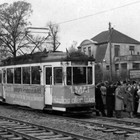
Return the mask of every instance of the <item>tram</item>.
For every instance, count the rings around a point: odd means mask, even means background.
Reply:
[[[14,58],[7,59],[2,61],[0,67],[0,101],[10,104],[25,106],[35,109],[44,110],[42,109],[49,110],[54,110],[66,112],[87,112],[91,110],[94,106],[95,102],[95,80],[94,82],[95,77],[94,72],[95,64],[93,58],[76,56],[70,56],[65,52],[39,52],[32,54],[28,55],[18,56],[14,59]]]

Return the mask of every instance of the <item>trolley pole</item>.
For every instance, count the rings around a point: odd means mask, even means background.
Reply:
[[[109,21],[109,50],[110,64],[110,81],[112,81],[112,48],[111,37],[112,31],[111,27],[111,23]]]

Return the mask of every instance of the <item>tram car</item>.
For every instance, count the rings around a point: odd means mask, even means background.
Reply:
[[[40,52],[28,55],[18,56],[14,59],[15,58],[10,58],[2,61],[0,68],[0,101],[10,104],[19,105],[41,110],[54,110],[66,112],[89,112],[94,107],[95,101],[95,81],[94,68],[95,66],[94,59],[88,57],[69,55],[65,52]]]

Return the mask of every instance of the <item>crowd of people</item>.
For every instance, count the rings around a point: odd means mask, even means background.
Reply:
[[[113,83],[107,81],[103,82],[96,84],[95,91],[96,112],[97,117],[98,116],[103,115],[101,116],[113,117],[122,118],[122,112],[128,112],[128,116],[131,118],[135,117],[139,112],[140,114],[140,83],[134,81],[130,82],[130,81],[125,82],[127,81],[120,82],[122,81],[118,81],[115,83]]]

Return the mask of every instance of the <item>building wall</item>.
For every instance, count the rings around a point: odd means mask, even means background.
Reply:
[[[111,53],[112,55],[112,61],[114,61],[115,53],[115,45],[119,45],[120,47],[120,55],[119,56],[131,55],[131,51],[129,50],[129,46],[134,46],[135,50],[133,54],[133,55],[137,55],[140,54],[140,45],[134,44],[124,44],[116,43],[112,43]],[[109,43],[108,45],[105,57],[106,62],[109,63],[110,59],[110,50],[109,46],[110,48]]]
[[[133,55],[138,55],[136,54],[140,53],[140,45],[134,44],[124,44],[120,43],[122,44],[118,43],[114,43],[112,44],[113,48],[112,46],[113,49],[112,52],[114,55],[114,46],[116,45],[120,45],[120,56],[127,55],[131,55],[131,51],[129,50],[129,46],[134,46],[135,51]]]
[[[129,78],[129,70],[132,69],[133,69],[133,63],[139,63],[140,65],[140,58],[139,60],[140,56],[139,58],[140,52],[140,45],[138,44],[128,44],[112,43],[112,50],[111,48],[112,54],[112,74],[114,75],[118,75],[116,76],[122,78],[122,79],[126,77]],[[104,67],[103,71],[104,73],[108,73],[110,72],[109,69],[107,71],[107,64],[109,67],[110,63],[110,47],[108,43],[108,47],[106,51],[105,60],[103,65]],[[115,45],[119,45],[120,47],[120,55],[117,57],[115,57]],[[134,46],[134,49],[133,53],[130,51],[130,46]],[[118,64],[118,70],[116,70],[115,65],[116,64]],[[123,65],[126,65],[126,69],[125,70]],[[134,56],[135,56],[137,57],[134,58]],[[121,58],[122,56],[123,58],[123,59]],[[119,59],[118,60],[118,61],[115,60]],[[133,60],[132,58],[133,57]]]
[[[121,78],[123,75],[124,77],[122,78],[125,78],[124,74],[128,75],[130,69],[133,69],[133,63],[139,63],[140,65],[140,59],[138,59],[138,58],[132,61],[127,60],[126,61],[125,56],[140,55],[140,44],[133,44],[117,43],[111,43],[111,48],[112,70],[112,75],[116,75],[116,77]],[[105,78],[107,77],[108,79],[110,76],[110,47],[108,42],[107,47],[105,54],[105,55],[102,61],[99,63],[103,73],[103,79],[106,80]],[[91,53],[95,58],[96,54],[96,51],[98,46],[94,43],[87,40],[80,44],[81,48],[81,51],[88,55],[88,47],[91,47]],[[118,57],[115,57],[115,46],[118,45],[120,46],[120,52]],[[130,46],[134,46],[134,50],[132,55],[130,50]],[[128,65],[127,66],[127,69],[123,69],[122,66],[124,64]],[[115,65],[118,64],[118,69],[117,71]],[[124,59],[120,59],[120,57],[124,57]],[[115,60],[119,59],[118,60],[118,61]]]
[[[105,54],[104,63],[107,64],[107,65],[110,64],[110,48],[109,48],[109,44],[107,45],[107,49]],[[113,56],[113,55],[112,55]],[[112,58],[113,58],[113,57]]]

